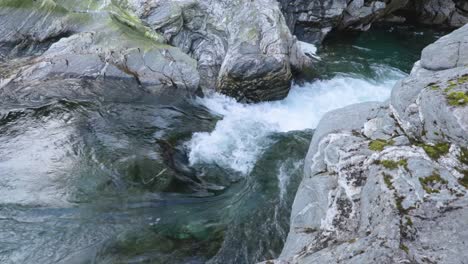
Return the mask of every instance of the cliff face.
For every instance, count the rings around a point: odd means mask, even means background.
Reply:
[[[430,25],[436,25],[448,27],[461,27],[468,22],[468,2],[461,0],[449,0],[445,1],[429,0],[355,0],[351,1],[343,0],[315,0],[311,1],[301,0],[287,1],[289,0],[280,0],[281,5],[289,27],[293,33],[299,36],[303,40],[314,43],[320,43],[331,30],[345,30],[364,31],[370,28],[372,23],[384,20],[390,22],[403,22],[407,19],[419,23]]]
[[[397,84],[392,91],[391,99],[384,103],[365,103],[351,106],[328,113],[319,124],[313,137],[306,159],[303,179],[296,196],[292,211],[290,232],[281,256],[275,263],[465,263],[468,256],[465,244],[468,238],[468,116],[468,24],[425,48],[420,61],[415,64],[410,76]]]

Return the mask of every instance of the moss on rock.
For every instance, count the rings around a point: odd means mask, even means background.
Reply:
[[[371,140],[373,141],[369,142],[369,149],[373,151],[382,151],[386,146],[390,146],[394,144],[395,142],[392,140],[377,139],[375,140]]]
[[[435,184],[439,183],[442,184],[448,184],[448,181],[442,178],[438,172],[434,171],[433,174],[428,177],[424,178],[419,178],[419,180],[424,190],[428,193],[439,193],[439,190],[433,188]]]
[[[447,98],[449,105],[454,106],[464,106],[468,104],[468,92],[458,91],[454,92],[449,92],[451,93],[447,94]]]
[[[383,160],[379,161],[379,164],[383,165],[385,168],[393,170],[398,168],[400,166],[407,167],[407,160],[405,159],[403,159],[398,161],[388,160]]]
[[[459,184],[460,184],[466,188],[468,188],[468,170],[466,170],[462,171],[462,172],[464,176],[462,178],[458,179]]]
[[[421,147],[423,148],[427,155],[433,159],[438,159],[442,156],[446,155],[449,151],[450,147],[450,143],[446,142],[440,142],[442,143],[438,143],[433,146],[432,145],[428,145],[422,144]]]
[[[388,189],[393,190],[395,189],[392,182],[393,178],[391,175],[384,173],[383,174],[384,181]]]

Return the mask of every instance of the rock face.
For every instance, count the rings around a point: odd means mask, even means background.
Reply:
[[[460,27],[467,23],[468,23],[468,2],[463,0],[448,0],[444,1],[430,0],[412,0],[406,9],[410,9],[414,13],[417,15],[417,21],[424,24],[431,25],[439,25],[453,27]]]
[[[288,94],[292,75],[291,71],[311,64],[312,58],[306,55],[291,34],[277,3],[273,0],[250,1],[246,0],[228,1],[188,0],[184,1],[162,0],[97,1],[91,4],[74,4],[70,1],[39,0],[6,0],[0,4],[1,27],[0,32],[0,58],[13,57],[21,54],[25,50],[34,50],[38,57],[24,65],[13,76],[4,76],[2,82],[36,80],[57,76],[84,78],[103,76],[121,78],[134,78],[137,83],[155,90],[172,87],[193,94],[200,88],[207,90],[214,89],[243,101],[252,102],[281,99]]]
[[[468,255],[465,249],[468,237],[468,100],[468,57],[466,53],[468,42],[468,24],[425,48],[420,61],[416,63],[410,76],[394,86],[390,100],[384,103],[364,103],[333,111],[326,115],[319,124],[313,137],[306,159],[303,179],[296,196],[292,211],[290,233],[281,255],[274,263],[465,263]]]
[[[354,1],[340,0],[312,0],[314,1],[300,0],[289,1],[287,0],[280,0],[288,25],[294,33],[309,42],[316,43],[321,42],[328,32],[334,29],[353,30],[358,30],[360,31],[369,29],[373,22],[389,15],[396,10],[405,7],[409,0],[395,0],[391,1],[387,0],[375,1],[353,0]]]
[[[204,88],[215,88],[221,92],[241,100],[253,102],[285,98],[289,90],[291,77],[291,67],[300,68],[305,65],[297,61],[307,60],[310,65],[310,58],[302,54],[296,56],[297,50],[301,51],[286,24],[283,16],[276,1],[270,0],[249,1],[245,0],[237,1],[209,1],[205,0],[193,1],[167,1],[149,1],[133,1],[133,8],[151,28],[162,34],[171,45],[178,47],[198,61],[198,70],[201,76],[201,83]]]
[[[390,22],[402,22],[409,20],[429,25],[437,25],[457,28],[462,26],[468,22],[468,3],[463,0],[449,0],[445,1],[433,0],[323,0],[315,0],[311,1],[303,0],[279,0],[288,25],[292,32],[308,42],[317,43],[321,42],[328,33],[332,30],[347,30],[364,31],[370,28],[372,23],[384,20]]]
[[[3,38],[0,43],[4,51],[3,55],[6,59],[6,68],[16,68],[7,74],[2,74],[1,87],[9,85],[16,86],[26,86],[38,81],[45,81],[50,79],[87,78],[110,78],[133,79],[137,85],[141,85],[150,91],[158,92],[168,89],[176,89],[187,94],[194,94],[199,87],[199,75],[196,69],[196,61],[191,58],[179,49],[166,44],[161,36],[139,22],[137,18],[116,6],[110,5],[102,9],[97,8],[94,13],[90,12],[78,5],[72,8],[65,5],[60,5],[51,0],[37,1],[8,1],[0,5],[2,25],[0,32]],[[23,53],[28,56],[34,54],[16,65],[10,63]],[[46,47],[36,52],[20,51],[25,49],[35,50],[34,45]]]

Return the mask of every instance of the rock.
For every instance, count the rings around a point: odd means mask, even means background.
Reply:
[[[31,42],[62,42],[75,48],[63,49],[56,55],[58,45],[34,60],[35,65],[23,68],[19,78],[24,81],[28,78],[45,78],[51,75],[86,77],[103,75],[121,78],[134,77],[138,83],[160,87],[168,86],[190,90],[192,95],[199,87],[206,91],[215,90],[247,102],[254,102],[281,99],[286,96],[290,88],[293,68],[298,71],[313,64],[313,60],[303,52],[304,45],[297,45],[275,0],[242,1],[172,0],[134,0],[109,2],[101,0],[89,5],[75,4],[71,1],[31,0],[9,1],[0,5],[0,14],[6,26],[1,29],[0,46],[9,48],[0,48],[2,58],[24,40],[28,42],[22,46],[31,46]],[[80,34],[96,34],[100,36],[90,41],[89,48],[81,48],[82,42]],[[15,27],[20,16],[29,18],[17,31]],[[112,38],[120,41],[111,42],[100,41]],[[48,47],[34,55],[42,54]],[[69,40],[63,39],[72,36]]]
[[[350,106],[330,112],[321,120],[314,134],[305,162],[304,177],[296,195],[292,210],[290,231],[284,248],[278,260],[264,263],[463,263],[468,256],[464,249],[468,240],[468,183],[468,162],[466,158],[468,143],[468,69],[466,65],[468,59],[461,53],[453,59],[458,63],[445,63],[442,58],[448,50],[442,49],[434,53],[430,45],[423,54],[420,62],[416,63],[410,76],[395,86],[390,101],[383,103],[366,103]],[[444,37],[432,45],[442,47],[442,43],[461,43],[468,34],[468,24],[462,28]],[[427,55],[436,57],[429,61]]]
[[[438,25],[452,27],[460,27],[468,23],[468,13],[467,2],[463,0],[448,0],[444,1],[430,0],[412,0],[410,8],[412,12],[416,14],[416,18],[418,22],[429,25]]]
[[[324,38],[332,29],[347,30],[356,30],[361,31],[369,29],[372,23],[391,15],[391,13],[406,6],[408,0],[380,1],[372,1],[356,0],[352,1],[340,0],[328,0],[324,1],[318,0],[309,1],[303,0],[293,0],[295,1],[280,0],[283,12],[285,15],[288,25],[293,33],[301,37],[302,40],[313,43],[320,43]]]
[[[93,32],[84,32],[62,39],[53,45],[41,56],[36,59],[32,67],[28,67],[22,70],[17,80],[27,79],[33,80],[59,76],[63,78],[72,77],[89,77],[134,78],[137,83],[147,87],[152,86],[157,89],[170,88],[182,89],[194,94],[198,86],[198,75],[195,62],[189,57],[174,47],[153,45],[149,44],[144,49],[130,42],[126,43],[122,38],[117,45],[113,46],[106,42],[99,42],[100,34]]]
[[[204,0],[196,1],[192,0],[182,1],[165,0],[151,6],[152,1],[133,1],[133,8],[149,26],[165,36],[171,45],[178,47],[198,61],[198,68],[201,78],[201,86],[206,90],[212,88],[243,101],[252,102],[280,99],[284,98],[289,91],[291,79],[291,64],[297,68],[309,66],[309,60],[305,55],[297,51],[295,40],[290,33],[277,3],[272,0],[246,1],[210,1]]]
[[[75,78],[116,78],[134,79],[137,84],[155,92],[159,92],[167,89],[177,89],[193,96],[199,87],[199,75],[196,69],[196,62],[178,48],[167,45],[161,37],[150,30],[129,14],[119,9],[115,9],[108,12],[99,12],[96,18],[94,14],[82,14],[85,22],[80,24],[67,21],[82,32],[75,31],[71,36],[61,36],[40,55],[30,59],[18,66],[17,72],[10,72],[10,76],[2,79],[1,85],[5,86],[12,81],[16,86],[22,83],[26,84],[52,78],[60,79]],[[60,23],[80,13],[70,15],[71,11],[48,0],[30,3],[35,7],[41,3],[38,8],[49,8],[48,5],[52,6],[51,16],[56,15],[56,22]],[[43,15],[24,4],[17,8],[23,13],[30,12],[32,17]],[[23,25],[22,30],[34,37],[37,28]],[[33,41],[42,41],[56,35],[56,31],[51,31],[41,38],[33,38]],[[11,42],[16,41],[15,37],[4,38]],[[28,3],[33,1],[22,1],[22,3]],[[6,16],[8,22],[11,16]],[[12,13],[16,16],[16,10]],[[46,15],[44,21],[48,21]]]
[[[351,1],[341,0],[315,0],[311,1],[301,0],[279,0],[288,25],[293,33],[302,38],[300,39],[313,43],[320,43],[331,30],[341,30],[364,31],[369,29],[373,23],[377,22],[398,23],[402,23],[406,21],[413,21],[429,25],[437,25],[455,28],[460,27],[468,23],[468,6],[466,1],[462,0],[449,0],[445,1],[431,0],[355,0]]]
[[[0,43],[16,43],[24,41],[35,42],[42,42],[48,39],[67,34],[75,27],[69,22],[70,16],[69,11],[51,0],[43,1],[9,0],[4,0],[0,5],[0,19],[1,23],[0,32]]]
[[[464,27],[455,31],[449,36],[442,37],[439,40],[425,48],[422,52],[421,65],[424,69],[435,71],[443,70],[466,66],[468,59],[468,28]]]

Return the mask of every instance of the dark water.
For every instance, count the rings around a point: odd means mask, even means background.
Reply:
[[[9,85],[0,90],[0,263],[253,263],[278,256],[287,235],[290,209],[302,172],[302,163],[317,120],[323,114],[308,111],[307,104],[326,103],[327,97],[312,97],[318,101],[296,100],[292,96],[308,95],[320,82],[294,88],[291,98],[277,103],[267,103],[247,109],[277,109],[313,119],[297,131],[295,125],[286,126],[283,119],[274,119],[282,113],[272,112],[271,124],[261,118],[250,124],[254,117],[245,116],[245,126],[235,123],[234,131],[258,130],[257,125],[266,125],[264,133],[256,137],[247,136],[245,140],[261,140],[261,150],[242,149],[241,155],[257,153],[249,157],[249,170],[240,170],[230,162],[230,156],[240,152],[219,152],[225,162],[200,160],[194,163],[189,161],[192,134],[199,132],[223,131],[219,123],[224,117],[204,103],[169,92],[157,95],[138,87],[134,83],[117,80],[52,80],[19,87]],[[340,87],[343,76],[350,75],[357,81],[346,85],[369,84],[368,90],[383,83],[388,93],[391,82],[404,75],[419,56],[420,49],[434,40],[440,33],[412,28],[375,29],[358,37],[336,36],[329,39],[319,53],[323,60],[321,72],[330,80],[320,83],[320,89],[327,89],[327,85],[338,85],[336,97],[344,89],[360,89],[360,87]],[[213,150],[224,148],[223,139],[211,141]],[[1,66],[4,73],[15,61],[5,61]],[[383,99],[370,92],[367,98],[358,100]],[[238,135],[226,134],[226,141]],[[246,108],[240,103],[231,109]]]

